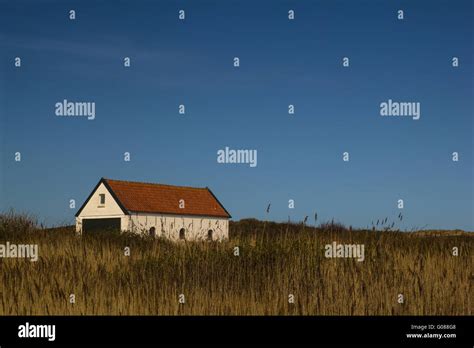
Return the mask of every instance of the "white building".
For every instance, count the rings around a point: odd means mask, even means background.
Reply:
[[[175,240],[183,239],[188,240],[221,240],[228,239],[230,215],[214,195],[209,188],[198,188],[114,180],[102,178],[76,214],[76,232],[81,233],[98,232],[106,230],[127,231],[155,236],[160,236]]]

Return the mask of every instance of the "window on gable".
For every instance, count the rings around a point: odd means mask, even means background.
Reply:
[[[99,194],[99,204],[101,205],[105,205],[105,194]]]

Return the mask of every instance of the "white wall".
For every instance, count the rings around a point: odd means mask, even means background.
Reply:
[[[121,231],[127,230],[128,226],[128,217],[124,213],[103,183],[101,183],[89,201],[83,209],[78,217],[76,217],[76,232],[82,232],[82,219],[87,218],[87,219],[98,218],[121,218]],[[100,205],[99,196],[101,194],[105,194],[105,205]]]
[[[149,234],[150,227],[155,227],[156,236],[160,236],[174,240],[179,240],[179,232],[181,228],[185,229],[186,240],[206,240],[208,231],[213,230],[213,240],[217,240],[221,241],[229,238],[229,224],[228,219],[224,218],[208,217],[184,216],[160,214],[150,214],[138,213],[130,215],[129,227],[128,230],[139,233]]]

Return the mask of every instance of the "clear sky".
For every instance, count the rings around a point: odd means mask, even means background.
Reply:
[[[74,222],[74,214],[101,177],[201,187],[209,186],[236,220],[247,217],[301,220],[308,214],[311,224],[316,211],[321,221],[334,219],[353,226],[368,226],[372,220],[388,217],[390,221],[398,215],[397,199],[404,199],[403,222],[396,225],[404,229],[433,228],[473,230],[473,1],[253,1],[0,1],[0,103],[1,169],[0,208],[32,213],[49,226]],[[380,103],[389,100],[421,103],[421,119],[380,116]],[[96,103],[95,119],[55,116],[55,104],[64,100]],[[258,166],[217,163],[217,151],[227,146],[233,149],[257,149]],[[123,57],[131,57],[131,68],[123,67]],[[342,57],[350,57],[350,67],[342,67]],[[186,115],[178,114],[178,104],[186,105]],[[180,8],[186,11],[185,21],[177,19]],[[77,209],[69,209],[69,199],[77,200]],[[404,9],[404,20],[397,20],[397,10]],[[233,57],[240,57],[240,68],[233,67]],[[459,67],[452,68],[452,57],[459,57]],[[295,115],[288,115],[288,104],[295,105]],[[123,160],[124,151],[132,154],[130,163]],[[452,162],[452,152],[459,152],[459,162]],[[76,10],[76,20],[69,20],[70,9]],[[295,10],[295,20],[288,20],[289,9]],[[15,67],[15,57],[21,57],[21,68]],[[350,160],[344,163],[342,154],[349,151]],[[295,200],[295,209],[288,209],[289,199]],[[15,152],[21,152],[21,162],[15,162]],[[264,210],[271,203],[269,214]]]

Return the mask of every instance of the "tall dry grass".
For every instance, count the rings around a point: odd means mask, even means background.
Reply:
[[[410,233],[347,230],[340,224],[326,224],[318,228],[289,223],[285,224],[247,220],[231,224],[231,240],[223,243],[195,242],[175,243],[160,239],[152,240],[126,234],[121,235],[77,237],[71,228],[42,230],[29,218],[10,214],[0,216],[0,243],[39,244],[39,258],[37,262],[21,259],[0,259],[0,315],[472,315],[472,248],[474,239],[470,234],[451,236],[422,236]],[[358,262],[353,259],[329,259],[324,257],[324,245],[334,242],[365,244],[365,262]],[[453,246],[459,247],[459,257],[451,256]],[[181,294],[185,294],[185,304],[180,304],[177,298]],[[404,294],[404,304],[397,303],[398,294]],[[69,294],[75,294],[76,304],[69,303]],[[295,304],[288,303],[289,293],[295,296]],[[125,256],[123,249],[130,246],[131,256]],[[240,256],[233,256],[236,245],[240,250]]]

